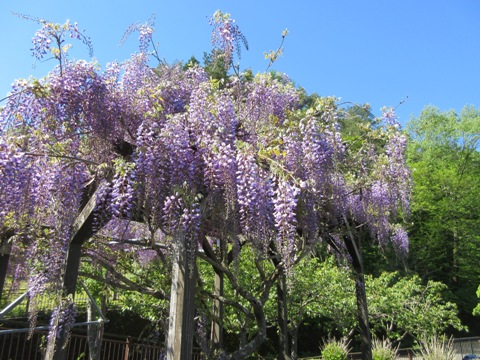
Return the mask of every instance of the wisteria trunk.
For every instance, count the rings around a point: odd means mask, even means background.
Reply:
[[[361,240],[350,232],[349,235],[345,239],[345,243],[352,260],[352,264],[355,276],[355,284],[357,308],[357,316],[361,342],[362,360],[372,360],[372,347],[371,340],[368,317],[368,310],[365,286],[364,272],[363,267],[363,260],[361,244]]]
[[[287,293],[286,278],[285,274],[282,270],[277,281],[277,319],[279,331],[279,345],[278,360],[290,360],[289,351],[289,347],[288,328],[287,323],[288,319],[287,310]]]
[[[368,311],[367,300],[366,296],[364,275],[362,270],[362,272],[356,272],[356,287],[357,309],[357,314],[360,332],[361,344],[362,360],[372,360],[372,356],[371,339],[369,326],[368,319]]]

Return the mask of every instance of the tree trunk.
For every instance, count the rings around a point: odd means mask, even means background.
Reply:
[[[356,282],[355,289],[356,287],[357,312],[357,316],[359,325],[359,329],[361,338],[361,344],[362,360],[372,360],[371,338],[368,320],[368,310],[365,286],[364,276],[363,272],[356,272]]]
[[[195,245],[189,243],[184,236],[179,236],[174,245],[174,259],[172,271],[172,281],[170,303],[170,308],[169,327],[167,341],[167,360],[177,360],[192,359],[194,331],[194,320],[195,306],[194,302],[195,294],[195,279],[196,275],[195,258],[189,261],[190,247]]]
[[[58,317],[58,315],[51,324],[51,330],[50,328],[48,339],[45,356],[45,360],[66,360],[66,343],[67,335],[64,331],[60,331]]]
[[[282,269],[277,280],[277,319],[279,331],[279,345],[278,360],[290,360],[289,349],[288,331],[287,302],[287,297],[286,278],[285,274]]]
[[[298,326],[294,326],[294,327],[291,333],[291,360],[297,360],[298,358],[298,338],[299,324]]]
[[[78,278],[78,273],[80,262],[82,243],[88,239],[86,239],[81,242],[70,243],[68,252],[66,270],[64,276],[63,294],[66,296],[70,295],[70,296],[74,297]],[[45,360],[64,360],[67,358],[68,332],[70,331],[63,326],[59,327],[57,318],[52,325],[55,329],[50,329],[50,331]]]
[[[241,325],[239,337],[239,347],[241,348],[245,346],[246,346],[247,342],[247,336],[246,321],[245,323]]]
[[[234,274],[224,265],[219,262],[211,246],[205,238],[203,241],[203,246],[204,254],[199,253],[199,256],[205,260],[215,268],[223,273],[239,296],[248,301],[253,310],[253,314],[257,327],[257,333],[252,337],[248,343],[243,344],[247,339],[241,340],[241,347],[226,357],[229,359],[242,360],[247,358],[253,354],[261,345],[266,340],[266,322],[264,310],[264,304],[268,299],[268,295],[276,280],[276,274],[265,281],[261,297],[259,300],[246,289],[239,284]]]
[[[257,333],[251,341],[237,350],[231,354],[228,358],[234,360],[243,360],[247,358],[253,354],[260,346],[264,342],[266,338],[266,321],[264,313],[263,305],[260,301],[251,299],[249,302],[253,308],[254,315],[256,320],[257,328],[258,328]]]
[[[458,230],[455,224],[455,228],[452,231],[453,235],[452,264],[451,275],[452,273],[451,281],[453,282],[453,286],[458,287],[460,286],[459,281],[459,266],[458,262],[459,252],[459,243]]]
[[[348,252],[352,259],[352,265],[354,270],[355,276],[356,301],[357,303],[357,316],[361,342],[362,360],[372,360],[372,346],[368,318],[368,310],[365,286],[362,252],[360,239],[356,238],[350,232],[349,236],[345,237],[345,242]]]

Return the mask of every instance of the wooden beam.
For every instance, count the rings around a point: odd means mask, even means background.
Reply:
[[[94,215],[94,211],[96,204],[98,188],[92,195],[80,213],[75,220],[72,226],[72,236],[68,250],[66,267],[63,287],[64,291],[64,295],[71,295],[74,297],[77,284],[78,274],[80,264],[81,250],[83,245],[94,233],[93,229]]]
[[[94,216],[93,212],[95,208],[98,194],[96,193],[100,190],[97,189],[92,195],[75,220],[72,226],[72,238],[71,242],[80,242],[82,243],[89,239],[93,234],[93,221]]]

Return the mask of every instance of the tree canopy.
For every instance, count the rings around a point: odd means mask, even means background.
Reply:
[[[422,276],[444,282],[453,291],[462,310],[470,314],[474,305],[472,301],[478,282],[479,228],[479,213],[476,205],[480,192],[479,154],[478,149],[480,138],[480,115],[477,109],[470,107],[464,108],[460,114],[450,111],[443,112],[434,107],[426,107],[418,117],[411,120],[408,128],[411,139],[408,150],[408,162],[412,170],[413,179],[415,184],[412,205],[412,219],[413,223],[410,233],[412,241],[412,249],[417,255],[411,258],[411,266]]]

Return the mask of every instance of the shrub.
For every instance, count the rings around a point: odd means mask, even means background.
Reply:
[[[328,339],[330,340],[325,341],[321,351],[322,359],[325,360],[348,360],[348,354],[350,350],[348,346],[349,344],[342,341],[333,339]]]

